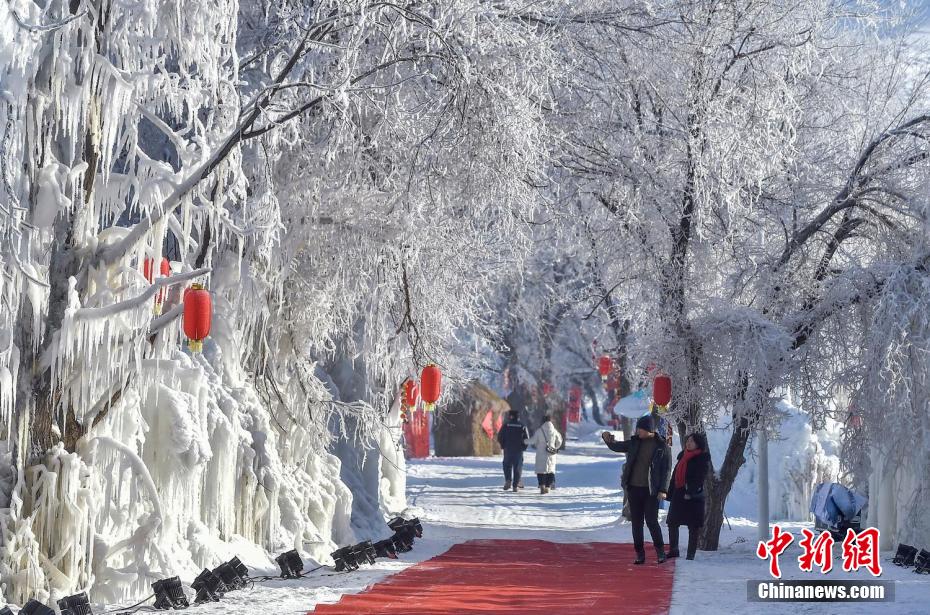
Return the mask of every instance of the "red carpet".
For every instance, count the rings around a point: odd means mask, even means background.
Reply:
[[[497,613],[595,615],[621,614],[628,615],[652,615],[668,613],[674,574],[674,559],[662,565],[654,564],[652,545],[646,545],[650,558],[645,566],[632,565],[635,554],[631,544],[601,543],[564,544],[535,540],[476,540],[456,545],[442,555],[409,568],[358,594],[344,596],[339,603],[317,606],[313,614],[445,615]]]

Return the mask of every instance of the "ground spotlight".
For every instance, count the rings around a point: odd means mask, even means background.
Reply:
[[[362,563],[375,564],[377,555],[371,540],[366,540],[366,541],[359,543],[352,548],[357,562],[361,564]]]
[[[248,569],[235,557],[228,562],[221,564],[214,569],[213,573],[220,578],[229,591],[244,588],[248,581]]]
[[[247,567],[242,563],[238,557],[233,557],[228,563],[232,566],[244,583],[248,581],[249,575],[249,571]]]
[[[287,579],[300,577],[303,570],[304,564],[299,554],[295,549],[281,554],[274,559],[278,565],[281,571],[281,577]]]
[[[414,542],[413,536],[405,533],[403,534],[396,532],[391,539],[395,547],[395,551],[399,553],[404,553],[409,552],[412,550]]]
[[[359,563],[353,546],[346,546],[348,547],[343,547],[331,553],[331,556],[334,560],[336,572],[353,571],[359,569]]]
[[[422,538],[423,534],[423,529],[420,520],[416,517],[408,520],[401,517],[395,517],[388,522],[388,527],[396,532],[407,532],[412,534],[418,538]]]
[[[909,567],[914,565],[918,551],[915,547],[901,543],[897,547],[896,553],[892,560],[892,563],[899,566]]]
[[[81,594],[72,595],[57,601],[60,610],[62,615],[94,615],[86,593],[79,593]]]
[[[189,603],[185,594],[179,577],[171,577],[171,578],[159,580],[152,584],[152,589],[155,595],[155,599],[154,608],[159,610],[178,609],[188,608]]]
[[[914,560],[915,570],[916,573],[925,574],[930,574],[930,552],[925,549],[921,549]]]
[[[26,603],[19,612],[20,615],[55,615],[55,611],[43,604],[33,599]]]
[[[376,557],[383,558],[398,559],[397,550],[393,540],[389,538],[376,542],[373,546],[376,553]]]
[[[212,602],[219,601],[228,590],[228,589],[221,579],[210,570],[204,569],[195,579],[191,585],[196,592],[195,603]]]

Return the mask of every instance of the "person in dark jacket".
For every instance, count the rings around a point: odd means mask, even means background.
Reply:
[[[511,409],[508,422],[502,426],[497,435],[497,439],[503,451],[503,469],[505,481],[504,491],[512,489],[516,493],[521,482],[523,459],[523,453],[528,448],[529,440],[529,434],[525,425],[519,421],[519,415],[517,411]]]
[[[637,556],[633,564],[643,564],[645,560],[644,535],[644,524],[648,526],[659,563],[664,562],[666,558],[661,528],[658,521],[659,502],[667,497],[671,470],[671,450],[664,438],[656,436],[653,418],[648,415],[639,418],[636,425],[636,434],[628,441],[616,441],[612,433],[606,432],[602,433],[603,440],[611,450],[627,454],[621,478],[621,485],[630,504],[630,509],[634,546]]]
[[[688,527],[689,533],[687,552],[687,560],[693,560],[697,549],[698,531],[704,525],[705,481],[707,474],[711,467],[711,459],[705,434],[695,432],[686,437],[685,450],[678,454],[678,460],[672,475],[670,499],[670,508],[667,520],[669,527],[669,558],[679,557],[679,528],[684,525]]]

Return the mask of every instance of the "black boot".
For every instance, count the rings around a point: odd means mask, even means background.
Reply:
[[[635,564],[633,565],[641,565],[645,563],[645,553],[643,552],[637,552],[637,554],[636,558],[633,563]]]
[[[657,559],[657,563],[661,564],[666,561],[666,555],[664,549],[664,545],[659,545],[655,547],[656,551]]]
[[[689,538],[687,550],[687,560],[693,560],[695,556],[697,548],[699,529],[698,527],[689,527]]]
[[[666,554],[666,559],[678,558],[680,557],[680,553],[678,549],[670,549]]]

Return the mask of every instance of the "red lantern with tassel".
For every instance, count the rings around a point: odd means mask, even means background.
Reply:
[[[598,358],[598,369],[602,382],[606,383],[609,376],[613,369],[613,360],[608,355],[604,355]]]
[[[666,375],[660,375],[655,377],[653,387],[653,402],[662,409],[665,409],[671,401],[672,390],[670,377]]]
[[[143,275],[150,284],[154,283],[153,260],[150,256],[143,261]],[[161,278],[170,277],[171,271],[170,261],[166,258],[162,256],[159,269]],[[161,307],[164,300],[165,290],[160,290],[156,295],[154,311],[155,315],[161,314]]]
[[[431,412],[440,396],[441,390],[441,370],[437,365],[430,363],[422,371],[420,381],[420,389],[421,397],[425,404],[425,408],[427,412]]]
[[[189,347],[192,352],[202,352],[203,340],[209,336],[212,322],[212,303],[210,293],[200,284],[194,284],[185,291],[183,299],[184,306],[183,321],[184,334],[189,338]]]

